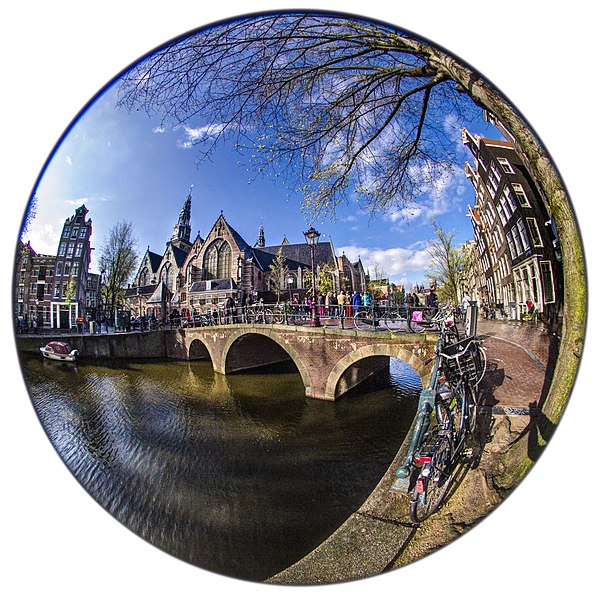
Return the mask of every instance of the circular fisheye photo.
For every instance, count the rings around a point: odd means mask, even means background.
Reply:
[[[116,77],[82,111],[56,145],[33,188],[18,235],[13,275],[12,316],[17,353],[33,408],[54,449],[84,490],[124,527],[175,559],[226,577],[273,585],[319,585],[349,582],[400,569],[447,546],[487,517],[518,487],[544,451],[567,406],[583,347],[587,301],[583,249],[572,205],[550,155],[517,108],[481,74],[442,47],[399,26],[347,14],[310,11],[283,11],[240,16],[192,31],[157,48]]]

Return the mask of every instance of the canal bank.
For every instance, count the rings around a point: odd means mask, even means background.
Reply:
[[[545,433],[541,410],[551,381],[558,345],[558,338],[545,332],[543,328],[535,325],[481,320],[478,330],[488,356],[488,373],[481,389],[481,404],[473,456],[468,464],[457,469],[457,480],[446,503],[439,512],[419,525],[412,524],[408,516],[409,495],[392,491],[396,470],[403,462],[406,455],[410,433],[386,473],[370,496],[352,516],[318,548],[289,568],[269,579],[268,583],[308,585],[333,583],[364,578],[402,567],[434,552],[467,532],[499,505],[519,483],[525,473],[541,454],[538,444],[538,434]]]

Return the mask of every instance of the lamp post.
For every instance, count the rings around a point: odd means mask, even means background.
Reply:
[[[319,327],[321,326],[317,304],[316,278],[315,275],[315,247],[318,242],[318,238],[320,237],[320,233],[318,232],[311,226],[309,230],[303,233],[310,248],[311,256],[312,293],[312,317],[309,325],[315,327]]]

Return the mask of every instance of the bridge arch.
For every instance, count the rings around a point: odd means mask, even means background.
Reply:
[[[325,386],[325,398],[334,400],[340,396],[338,393],[338,387],[343,376],[352,366],[364,360],[386,357],[392,357],[400,359],[411,366],[418,374],[424,386],[427,384],[431,370],[431,366],[427,366],[419,355],[415,354],[411,348],[402,346],[395,344],[373,344],[360,347],[347,354],[336,363],[329,374]]]
[[[195,337],[189,344],[188,353],[188,360],[194,360],[207,359],[211,361],[211,364],[213,359],[206,343],[199,338]]]
[[[306,396],[312,396],[312,381],[308,369],[299,353],[286,339],[281,337],[278,333],[266,328],[255,328],[249,329],[241,329],[230,334],[223,347],[222,366],[221,373],[226,374],[239,369],[245,369],[242,367],[232,365],[231,357],[239,346],[241,341],[248,340],[252,341],[252,337],[262,337],[255,346],[260,349],[261,345],[265,346],[265,339],[274,344],[286,354],[296,367],[304,383]],[[247,369],[254,366],[248,366]]]

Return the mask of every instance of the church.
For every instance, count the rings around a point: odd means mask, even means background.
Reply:
[[[172,234],[162,254],[146,250],[132,284],[125,291],[125,305],[135,315],[154,315],[159,319],[167,318],[173,313],[191,313],[222,305],[230,295],[238,305],[244,304],[249,295],[254,303],[262,298],[266,304],[275,302],[278,296],[284,301],[296,299],[300,302],[311,292],[306,286],[311,270],[311,249],[307,243],[292,244],[284,237],[280,244],[266,245],[264,227],[259,225],[257,241],[252,246],[237,232],[221,213],[204,239],[198,233],[195,239],[191,239],[191,216],[192,200],[191,189],[185,200]],[[333,241],[317,242],[315,249],[315,272],[332,293],[336,294],[340,291],[365,291],[369,280],[360,259],[353,263],[344,254],[336,257]]]

